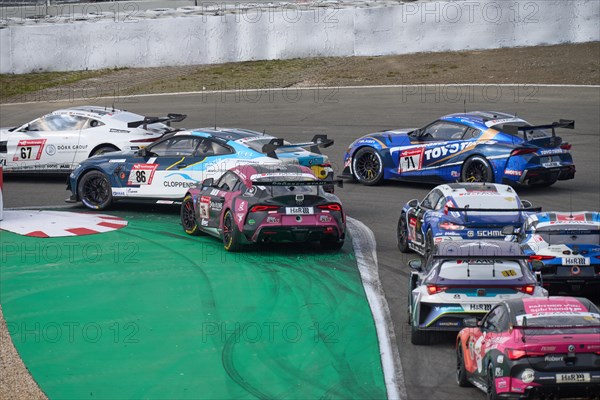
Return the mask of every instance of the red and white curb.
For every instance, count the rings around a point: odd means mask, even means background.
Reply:
[[[123,219],[109,215],[85,213],[39,210],[4,210],[4,218],[0,224],[0,229],[21,235],[40,238],[74,236],[78,236],[95,234],[113,231],[127,226],[128,222]]]

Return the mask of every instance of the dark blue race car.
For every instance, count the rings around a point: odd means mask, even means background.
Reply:
[[[514,230],[521,226],[527,217],[541,208],[532,208],[530,202],[520,199],[512,187],[500,184],[470,183],[453,183],[436,186],[421,202],[415,199],[408,202],[403,208],[398,222],[397,233],[398,248],[403,252],[413,251],[426,256],[433,250],[435,244],[450,240],[477,239],[505,239],[505,232],[509,226]]]
[[[420,129],[393,130],[370,134],[355,140],[346,151],[342,177],[353,178],[364,185],[375,185],[386,179],[406,181],[449,182],[492,182],[513,185],[548,186],[559,180],[574,179],[575,167],[570,153],[571,145],[555,134],[555,128],[574,129],[574,120],[563,120],[545,125],[534,126],[515,116],[503,113],[478,111],[468,113],[447,115]]]

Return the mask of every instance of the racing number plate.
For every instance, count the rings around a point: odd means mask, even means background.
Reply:
[[[128,178],[127,185],[150,185],[152,182],[154,173],[158,166],[158,164],[134,164],[132,168]]]
[[[585,266],[590,265],[590,258],[588,257],[566,257],[562,258],[562,265],[581,265]]]
[[[556,382],[559,383],[571,383],[586,382],[590,382],[590,374],[588,373],[558,373],[560,374],[556,374]]]
[[[541,163],[543,167],[547,168],[560,167],[562,164],[559,156],[552,156],[548,157],[541,157]]]
[[[13,157],[13,161],[34,160],[40,160],[42,153],[42,151],[45,145],[46,139],[33,139],[29,140],[20,140],[17,145],[17,151]]]
[[[303,214],[301,215],[307,214],[311,214],[315,213],[313,207],[286,207],[286,214],[290,214],[294,215]]]

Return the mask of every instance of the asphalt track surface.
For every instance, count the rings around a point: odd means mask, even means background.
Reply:
[[[363,134],[385,129],[421,126],[444,114],[463,111],[464,99],[468,110],[493,110],[515,113],[533,123],[547,123],[563,118],[576,120],[575,131],[562,131],[558,134],[574,145],[572,151],[577,167],[576,178],[544,189],[522,189],[518,191],[522,197],[547,210],[600,210],[600,87],[496,86],[436,86],[365,88],[278,89],[271,91],[243,91],[213,94],[187,94],[13,105],[3,105],[0,109],[0,125],[5,126],[22,123],[57,108],[87,104],[114,106],[149,115],[160,115],[170,112],[187,113],[188,117],[183,125],[188,128],[216,125],[249,128],[281,136],[291,141],[311,138],[314,133],[325,133],[335,140],[335,145],[325,150],[337,170],[341,171],[344,151],[352,141]],[[408,260],[417,256],[401,254],[396,247],[396,224],[402,204],[414,198],[422,199],[433,186],[429,184],[410,184],[393,182],[377,187],[365,187],[355,183],[348,183],[338,191],[348,215],[365,223],[375,233],[380,276],[394,322],[396,341],[401,356],[407,393],[410,399],[484,399],[484,394],[476,389],[459,389],[454,380],[455,360],[452,335],[437,337],[434,345],[417,347],[410,344],[410,332],[406,320]],[[65,178],[5,178],[3,193],[5,207],[21,207],[62,205],[68,194],[64,189]]]

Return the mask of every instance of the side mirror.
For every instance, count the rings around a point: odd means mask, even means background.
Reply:
[[[477,318],[467,318],[463,320],[463,323],[464,327],[473,328],[479,326],[480,324]]]
[[[526,200],[521,200],[521,203],[524,208],[532,208],[533,206],[533,205],[530,201]]]
[[[419,200],[415,199],[412,199],[407,203],[409,207],[413,208],[417,208],[419,205]]]
[[[214,179],[212,178],[207,178],[202,181],[202,187],[213,187],[214,185]]]
[[[502,235],[509,236],[509,235],[513,235],[517,232],[516,231],[513,226],[504,226],[501,231]]]
[[[420,259],[412,259],[414,260],[410,260],[408,263],[409,268],[415,271],[416,271],[420,272],[422,269],[422,260]]]
[[[145,158],[146,156],[147,158],[148,152],[146,148],[140,148],[142,149],[138,150],[138,155]]]

